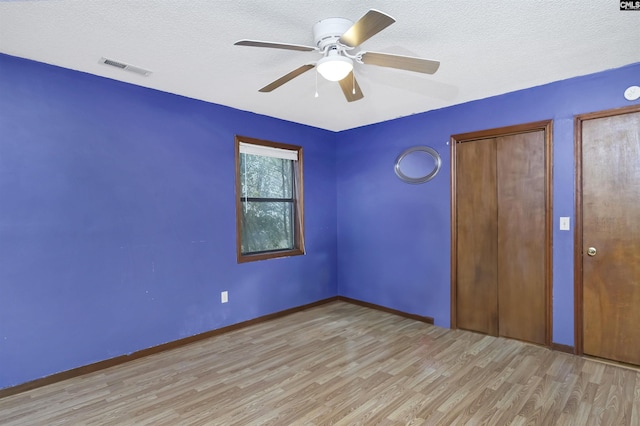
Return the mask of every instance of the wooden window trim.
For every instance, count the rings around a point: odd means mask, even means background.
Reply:
[[[301,146],[269,141],[237,135],[235,137],[235,174],[236,188],[235,192],[236,204],[236,234],[237,262],[242,263],[277,258],[287,257],[301,255],[305,255],[304,242],[304,209],[303,150]],[[241,194],[242,189],[241,185],[240,168],[240,142],[256,145],[297,151],[298,155],[298,159],[294,168],[295,180],[297,184],[295,189],[296,195],[294,202],[294,248],[290,250],[280,250],[269,252],[250,254],[243,254],[241,249],[242,245],[242,222],[241,213],[242,209]]]

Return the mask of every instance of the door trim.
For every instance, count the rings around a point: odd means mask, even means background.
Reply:
[[[553,180],[552,171],[552,120],[545,120],[535,122],[453,135],[450,137],[451,187],[451,255],[451,329],[457,329],[457,240],[457,214],[456,195],[457,191],[456,180],[456,144],[482,139],[499,137],[543,130],[545,134],[545,273],[545,318],[546,322],[545,331],[545,346],[550,347],[552,340],[552,236],[553,227],[552,204],[553,199],[552,192],[552,184]]]
[[[576,355],[584,355],[583,304],[583,258],[582,254],[583,240],[583,221],[582,198],[582,123],[588,120],[640,112],[640,105],[632,105],[630,106],[582,114],[574,116],[574,150],[575,172],[575,223],[574,246],[574,344]]]

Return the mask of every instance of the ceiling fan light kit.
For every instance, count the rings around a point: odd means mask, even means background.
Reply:
[[[234,45],[273,48],[300,51],[312,51],[324,55],[316,63],[303,65],[281,77],[259,90],[261,92],[269,92],[292,80],[310,69],[315,68],[327,80],[339,83],[347,102],[363,99],[363,95],[354,75],[354,61],[363,65],[372,65],[428,74],[434,74],[440,65],[438,61],[392,54],[353,50],[367,40],[395,22],[394,18],[375,9],[371,9],[355,23],[345,18],[330,18],[319,21],[313,27],[313,32],[315,47],[296,44],[250,40],[240,40]]]
[[[341,56],[337,54],[330,56],[326,56],[319,60],[316,65],[318,72],[326,79],[333,82],[336,82],[341,80],[348,76],[353,69],[353,60],[345,56]]]

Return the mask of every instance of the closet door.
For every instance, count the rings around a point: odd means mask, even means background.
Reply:
[[[494,335],[498,335],[498,300],[497,285],[498,279],[497,258],[498,254],[497,243],[496,153],[496,139],[484,139],[465,143],[458,144],[456,151],[457,211],[457,316],[456,321],[459,328]]]
[[[459,328],[546,345],[550,344],[551,190],[551,143],[547,136],[551,129],[551,120],[452,136],[452,279],[452,327]]]
[[[545,131],[538,131],[511,135],[497,138],[497,192],[498,208],[497,217],[498,301],[499,335],[545,345],[547,313],[545,259],[546,250],[545,231],[546,218],[545,195]]]

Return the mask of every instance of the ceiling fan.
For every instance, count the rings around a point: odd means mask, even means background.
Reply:
[[[243,39],[236,42],[234,45],[273,48],[307,52],[311,51],[321,53],[323,57],[316,62],[303,65],[261,88],[259,92],[270,92],[304,73],[309,70],[315,68],[326,80],[339,82],[347,101],[352,102],[363,98],[363,94],[355,78],[353,71],[353,63],[381,66],[429,74],[434,74],[441,64],[437,61],[414,57],[376,52],[355,50],[361,44],[390,25],[394,23],[395,19],[388,15],[375,9],[371,9],[355,23],[348,19],[342,18],[330,18],[319,21],[313,27],[313,32],[315,47],[304,45]]]

